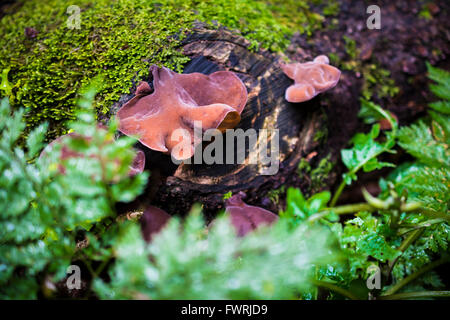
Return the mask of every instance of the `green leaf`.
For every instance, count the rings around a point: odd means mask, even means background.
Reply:
[[[430,79],[434,80],[437,84],[430,85],[431,91],[437,96],[445,100],[450,100],[450,74],[449,72],[432,66],[427,62],[428,75]]]
[[[426,64],[428,72],[428,77],[432,80],[436,81],[439,85],[449,86],[450,82],[450,72],[446,71],[445,70],[433,67],[429,62],[426,62]],[[450,99],[446,99],[449,100],[450,100]]]
[[[42,124],[33,130],[29,135],[26,141],[26,144],[28,149],[28,153],[27,155],[28,159],[31,159],[35,157],[42,149],[44,140],[45,140],[45,133],[46,135],[48,125],[46,124]]]
[[[383,144],[376,141],[380,132],[378,123],[371,128],[373,129],[367,134],[357,133],[352,140],[353,148],[341,150],[341,157],[343,162],[350,171],[351,172],[344,177],[348,185],[352,179],[356,181],[356,177],[355,173],[361,168],[366,172],[372,171],[376,169],[380,169],[384,167],[392,166],[392,164],[384,162],[380,162],[377,160],[377,156],[384,152],[389,151],[391,146],[386,143]]]
[[[438,102],[433,102],[428,105],[434,110],[441,113],[446,115],[450,115],[450,101],[436,101]]]
[[[358,117],[363,119],[364,123],[368,124],[372,124],[384,118],[383,114],[379,112],[377,107],[374,103],[369,101],[365,99],[360,99],[361,105],[360,112],[359,110]]]
[[[92,228],[115,214],[116,201],[131,201],[141,192],[149,174],[144,174],[131,178],[128,173],[133,154],[131,150],[131,139],[120,138],[114,142],[111,131],[100,130],[96,123],[94,110],[90,106],[94,95],[91,91],[84,96],[84,108],[74,122],[74,127],[84,129],[83,134],[91,133],[91,139],[82,139],[76,136],[71,136],[60,141],[63,145],[77,151],[77,155],[61,159],[61,146],[47,149],[44,157],[37,158],[33,163],[27,163],[31,158],[35,158],[41,150],[47,127],[44,123],[30,133],[26,140],[27,154],[16,142],[24,130],[23,110],[16,110],[12,115],[8,100],[2,100],[0,106],[0,278],[0,298],[35,298],[41,287],[40,282],[42,278],[52,274],[55,281],[63,278],[70,260],[75,258],[77,230],[83,228],[86,236],[102,228]],[[86,263],[90,263],[90,259],[103,259],[107,261],[111,256],[111,251],[99,247],[97,251],[84,251],[87,258]],[[19,279],[15,270],[21,270]]]
[[[292,188],[292,187],[287,190],[286,206],[286,210],[280,213],[280,216],[297,221],[302,221],[326,207],[329,201],[330,201],[331,195],[329,191],[325,191],[317,193],[308,199],[305,199],[300,189]]]
[[[125,180],[113,185],[111,189],[114,200],[124,202],[129,202],[135,199],[137,194],[140,194],[143,190],[148,179],[149,174],[145,172],[135,176],[134,178]]]
[[[431,129],[423,121],[419,121],[419,123],[406,127],[401,128],[398,135],[399,145],[421,162],[433,166],[444,166],[448,167],[450,164],[450,154],[446,144],[434,139]]]

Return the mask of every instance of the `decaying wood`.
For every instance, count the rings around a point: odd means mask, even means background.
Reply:
[[[234,71],[244,83],[248,91],[248,102],[241,116],[241,120],[237,127],[246,130],[252,128],[258,133],[260,129],[279,129],[279,172],[274,175],[264,175],[265,167],[260,164],[250,164],[246,161],[242,164],[182,164],[177,167],[171,164],[170,156],[146,150],[148,164],[153,176],[152,185],[145,196],[152,198],[151,202],[173,214],[188,212],[192,204],[196,202],[202,203],[206,210],[216,210],[224,205],[222,198],[225,193],[243,191],[249,194],[261,194],[273,188],[275,183],[279,185],[285,177],[293,174],[301,158],[308,154],[316,143],[313,138],[315,134],[324,124],[320,114],[318,98],[299,104],[288,103],[284,98],[285,90],[293,82],[280,69],[281,56],[264,51],[253,52],[249,50],[250,43],[243,38],[222,29],[216,30],[198,29],[184,40],[182,50],[192,60],[184,67],[184,73],[200,72],[206,74],[221,70]],[[246,160],[250,157],[247,143]]]

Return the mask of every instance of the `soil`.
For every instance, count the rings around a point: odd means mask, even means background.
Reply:
[[[426,74],[426,62],[443,69],[450,70],[450,21],[448,13],[450,12],[450,1],[434,1],[426,6],[432,16],[429,20],[418,16],[423,7],[423,1],[389,1],[369,1],[381,8],[381,30],[371,30],[366,27],[366,21],[369,16],[366,12],[368,4],[363,1],[340,1],[340,11],[336,19],[337,25],[316,32],[309,38],[298,34],[294,35],[287,54],[294,61],[308,60],[320,54],[335,53],[342,61],[349,57],[343,37],[354,39],[361,54],[359,58],[363,64],[376,63],[382,68],[391,71],[391,77],[400,89],[399,93],[391,98],[378,99],[375,96],[372,100],[396,115],[401,125],[408,125],[426,114],[426,105],[435,99],[428,89],[428,80]],[[357,117],[359,109],[359,99],[361,95],[362,76],[356,72],[344,71],[339,84],[335,89],[324,95],[328,101],[326,110],[328,121],[328,140],[322,151],[315,157],[319,159],[331,151],[331,160],[340,163],[339,150],[346,147],[350,138],[357,132],[369,130]],[[361,185],[376,194],[378,179],[386,174],[387,170],[361,175],[357,184],[347,190],[341,197],[341,202],[356,202],[361,200]],[[407,155],[399,154],[388,160],[398,163],[408,159]],[[338,182],[333,175],[326,185],[333,189]],[[340,164],[336,169],[338,178],[344,167]]]

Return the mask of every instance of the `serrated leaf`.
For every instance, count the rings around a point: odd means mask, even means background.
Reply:
[[[434,110],[441,113],[446,115],[450,115],[450,101],[436,101],[438,102],[433,102],[428,105]]]
[[[442,85],[449,86],[450,84],[450,72],[432,66],[430,63],[426,62],[426,64],[428,72],[428,77],[433,80]]]
[[[403,127],[399,132],[399,145],[412,155],[418,159],[419,161],[432,166],[438,165],[442,166],[443,165],[448,167],[450,164],[450,154],[447,145],[441,143],[435,140],[431,130],[423,121],[419,121],[419,123],[408,127]]]
[[[43,124],[31,131],[27,138],[26,143],[28,150],[27,156],[29,160],[30,159],[34,158],[42,149],[44,140],[48,125],[47,124]]]

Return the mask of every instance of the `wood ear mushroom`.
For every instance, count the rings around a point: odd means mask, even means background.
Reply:
[[[255,206],[247,205],[242,199],[245,194],[239,193],[226,200],[226,213],[230,215],[232,224],[235,228],[238,236],[241,237],[245,235],[263,225],[270,225],[278,220],[278,216],[271,212],[267,210]]]
[[[160,68],[154,65],[150,69],[153,75],[153,93],[148,83],[144,82],[138,86],[135,97],[121,107],[117,114],[119,121],[119,130],[126,135],[137,135],[141,143],[153,150],[171,154],[177,160],[184,160],[190,158],[194,153],[195,146],[200,142],[194,136],[194,127],[197,122],[201,123],[202,130],[213,129],[225,130],[236,126],[240,120],[240,115],[247,101],[247,91],[245,86],[242,82],[234,73],[227,71],[218,71],[206,76],[200,73],[178,74],[164,67]],[[190,142],[180,148],[176,147],[184,141]]]
[[[315,96],[336,86],[339,80],[341,74],[340,70],[330,65],[328,57],[323,55],[316,57],[312,62],[284,64],[281,67],[283,71],[287,76],[296,82],[286,90],[285,97],[287,101],[297,103],[307,101],[315,97]]]

